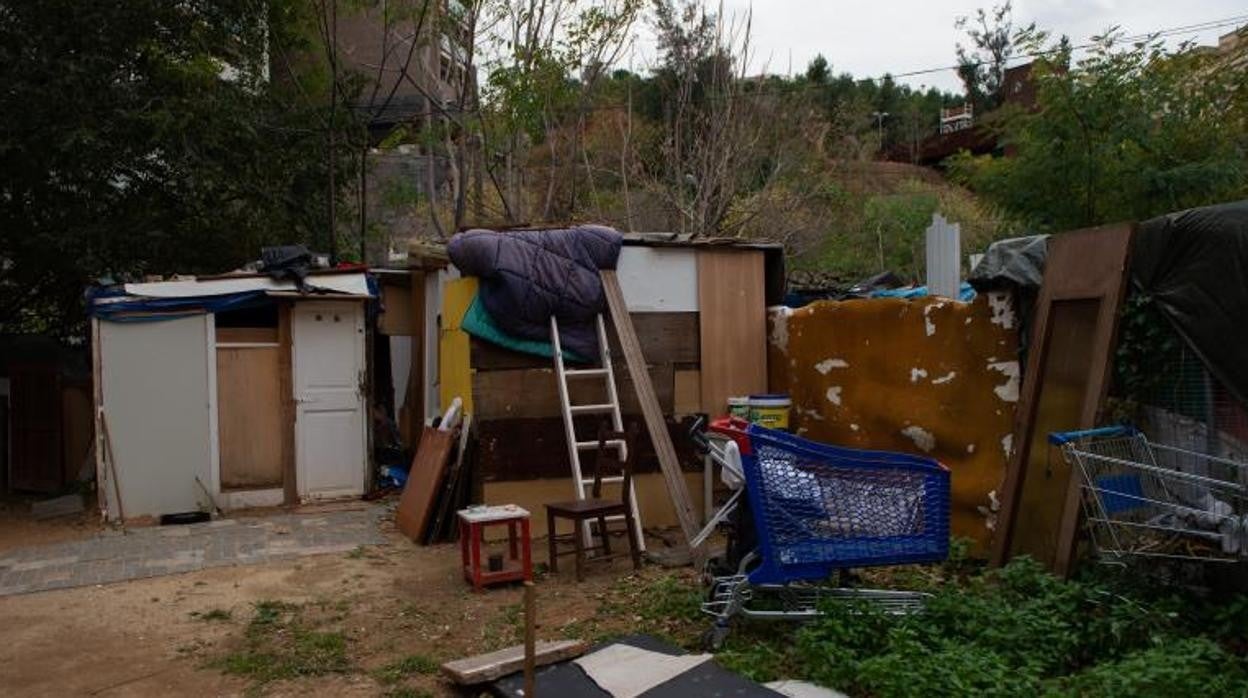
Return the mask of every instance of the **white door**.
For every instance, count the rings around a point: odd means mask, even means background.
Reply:
[[[298,493],[303,500],[363,495],[367,462],[364,399],[364,321],[362,304],[354,301],[331,301],[327,302],[295,302],[293,314],[293,384],[296,407],[296,462]]]

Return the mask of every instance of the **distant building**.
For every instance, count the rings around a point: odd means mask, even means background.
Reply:
[[[439,114],[458,111],[468,80],[475,79],[470,70],[472,31],[466,20],[467,9],[461,0],[379,0],[370,3],[340,4],[337,36],[338,56],[343,68],[358,73],[366,82],[356,107],[367,114],[370,130],[376,139],[383,137],[396,125],[406,123],[418,125]]]
[[[973,105],[969,101],[957,107],[949,108],[942,108],[940,114],[939,133],[945,135],[972,128],[974,124]]]

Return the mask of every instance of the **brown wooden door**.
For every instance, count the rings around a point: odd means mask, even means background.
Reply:
[[[993,561],[999,565],[1015,555],[1028,554],[1059,574],[1066,574],[1072,565],[1081,491],[1079,480],[1059,452],[1048,447],[1048,433],[1095,427],[1109,381],[1110,361],[1115,343],[1119,308],[1124,295],[1130,242],[1134,225],[1119,224],[1055,235],[1049,239],[1044,278],[1032,334],[1009,466],[1003,492],[1002,524],[994,541]]]
[[[57,492],[64,484],[63,479],[61,437],[61,397],[59,373],[54,364],[13,364],[9,368],[10,382],[11,446],[10,487],[15,490],[45,493]]]

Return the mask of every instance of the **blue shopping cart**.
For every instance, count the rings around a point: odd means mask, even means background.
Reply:
[[[950,503],[948,469],[933,459],[915,455],[831,446],[738,420],[719,420],[711,428],[735,440],[741,452],[747,498],[757,538],[757,548],[742,559],[734,574],[715,577],[703,610],[717,619],[706,640],[715,647],[723,640],[732,617],[798,620],[815,616],[821,599],[871,601],[891,612],[909,612],[921,607],[924,595],[911,592],[831,588],[820,585],[840,569],[938,562],[948,556]],[[779,603],[755,604],[760,593],[778,598]]]

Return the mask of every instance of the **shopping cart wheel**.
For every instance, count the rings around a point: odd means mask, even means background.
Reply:
[[[717,622],[701,634],[700,643],[703,649],[707,651],[717,651],[721,649],[730,631],[730,627],[725,623]]]

